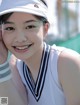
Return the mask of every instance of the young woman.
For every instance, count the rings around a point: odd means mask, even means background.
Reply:
[[[7,1],[2,1],[0,8],[0,15],[2,30],[2,37],[3,41],[6,46],[6,47],[13,55],[11,58],[10,62],[13,74],[16,75],[15,80],[16,80],[20,81],[17,76],[19,74],[26,89],[25,94],[27,91],[28,103],[30,105],[80,105],[80,57],[78,53],[69,49],[58,47],[55,45],[51,46],[46,44],[43,40],[47,34],[49,27],[49,23],[47,17],[47,8],[46,4],[42,1],[38,0],[15,0],[13,1],[9,0],[5,0]],[[17,88],[19,89],[19,87],[17,84]],[[15,59],[15,55],[16,57],[18,59]]]

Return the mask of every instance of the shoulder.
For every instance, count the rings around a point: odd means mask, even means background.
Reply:
[[[59,56],[58,63],[58,69],[63,70],[67,70],[67,72],[69,68],[70,70],[76,67],[80,69],[80,54],[75,51],[74,51],[70,49],[66,49],[62,51]]]
[[[12,74],[13,78],[14,81],[19,80],[20,80],[20,76],[18,71],[16,65],[17,58],[13,55],[12,54],[9,62]]]
[[[61,85],[68,100],[68,103],[72,103],[70,104],[77,102],[79,102],[80,103],[79,99],[80,101],[80,88],[79,90],[80,86],[80,55],[76,52],[72,50],[68,49],[67,49],[63,51],[62,51],[60,55],[59,54],[58,64],[58,68],[59,78]]]
[[[64,47],[56,46],[55,45],[51,47],[53,49],[51,50],[56,52],[54,53],[58,53],[56,54],[58,58],[58,62],[57,60],[58,64],[58,70],[60,71],[64,70],[64,72],[67,68],[68,69],[72,70],[69,68],[76,67],[80,68],[80,54],[75,51]],[[52,51],[52,55],[53,53]],[[73,66],[72,67],[72,65],[73,65]],[[65,67],[66,67],[66,68],[65,69]],[[68,70],[67,69],[67,71],[68,71]]]
[[[62,51],[59,56],[58,63],[58,70],[60,78],[62,78],[62,76],[66,76],[67,75],[69,76],[69,73],[74,74],[72,73],[79,72],[80,70],[80,57],[79,53],[76,52],[72,50],[68,49],[67,49],[63,51]],[[66,75],[65,75],[65,74],[66,74]]]
[[[10,61],[10,66],[12,73],[12,79],[16,88],[19,92],[19,93],[22,98],[25,104],[26,102],[27,104],[27,90],[26,90],[21,78],[17,69],[16,64],[17,58],[13,55],[12,54]]]
[[[18,83],[22,81],[19,73],[17,67],[17,58],[13,55],[11,55],[10,62],[9,62],[12,74],[14,82],[16,81],[17,82],[18,80]]]
[[[19,77],[19,75],[16,64],[17,58],[13,55],[12,54],[9,62],[11,70],[13,77],[16,77],[18,75]]]
[[[19,89],[19,86],[22,85],[23,85],[21,78],[18,71],[16,66],[16,62],[17,58],[13,55],[12,54],[10,61],[10,66],[12,74],[12,78],[14,82],[18,89]]]

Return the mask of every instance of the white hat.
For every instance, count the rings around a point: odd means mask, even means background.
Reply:
[[[45,17],[47,20],[47,15],[48,9],[47,11],[48,8],[47,7],[42,1],[38,0],[1,0],[0,3],[0,16],[11,12],[21,12],[28,13],[36,15]]]

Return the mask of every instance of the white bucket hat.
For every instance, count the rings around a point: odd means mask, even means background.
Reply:
[[[1,0],[0,3],[0,16],[11,12],[21,12],[33,14],[38,16],[42,16],[46,18],[48,20],[47,16],[48,8],[47,7],[42,1],[38,0]]]

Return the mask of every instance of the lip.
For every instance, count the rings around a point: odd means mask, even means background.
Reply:
[[[14,50],[19,53],[23,53],[28,51],[30,48],[30,46],[31,48],[33,44],[28,44],[30,45],[18,46],[13,46]]]

